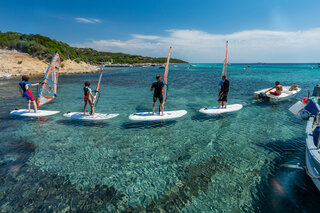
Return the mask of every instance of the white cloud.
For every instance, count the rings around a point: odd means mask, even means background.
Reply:
[[[101,40],[93,41],[75,45],[81,47],[90,47],[102,51],[121,52],[160,57],[165,57],[167,53],[169,46],[173,46],[173,57],[183,59],[192,62],[222,62],[224,57],[225,47],[225,41],[229,39],[229,58],[231,63],[240,62],[320,62],[320,28],[316,28],[304,31],[287,32],[283,31],[257,30],[250,30],[237,32],[229,34],[212,34],[207,32],[196,30],[167,30],[167,36],[147,35],[133,34],[129,40]]]
[[[100,19],[90,18],[86,18],[79,17],[75,18],[75,21],[82,23],[90,23],[92,24],[97,23],[101,23],[101,20]]]

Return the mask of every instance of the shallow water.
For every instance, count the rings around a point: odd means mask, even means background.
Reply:
[[[43,210],[101,212],[159,210],[189,212],[318,212],[320,195],[303,170],[284,168],[282,164],[304,164],[304,132],[306,122],[295,117],[287,110],[290,106],[307,94],[317,82],[316,77],[320,69],[311,69],[315,64],[253,64],[244,72],[245,65],[235,64],[229,66],[228,75],[230,82],[229,103],[239,103],[244,105],[243,109],[236,113],[213,117],[203,115],[197,112],[202,107],[216,105],[218,90],[217,86],[221,72],[221,64],[200,64],[189,69],[187,65],[172,66],[168,77],[169,95],[165,106],[166,110],[175,110],[184,109],[188,111],[187,115],[174,121],[143,123],[133,123],[127,118],[131,113],[151,110],[152,104],[152,94],[149,90],[156,74],[164,74],[158,67],[144,68],[109,68],[104,71],[101,88],[101,96],[96,111],[103,113],[119,113],[119,117],[103,122],[88,122],[63,118],[62,113],[54,116],[42,118],[31,118],[13,117],[8,114],[13,108],[25,108],[26,103],[19,95],[16,87],[18,80],[1,81],[0,94],[2,101],[0,116],[0,171],[1,175],[0,190],[0,210],[5,211],[34,211]],[[42,109],[63,111],[82,111],[83,103],[82,89],[84,80],[91,80],[93,89],[99,77],[97,74],[61,75],[57,99]],[[252,98],[255,90],[271,87],[277,79],[284,85],[298,84],[303,89],[296,99],[276,105],[257,101]]]

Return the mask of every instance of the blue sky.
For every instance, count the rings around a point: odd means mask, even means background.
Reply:
[[[229,56],[231,62],[320,62],[320,56],[320,1],[282,0],[226,0],[222,1],[206,0],[199,1],[188,0],[110,1],[24,1],[1,1],[0,14],[0,28],[1,32],[12,31],[26,33],[41,34],[67,43],[73,46],[90,47],[104,51],[123,52],[153,56],[166,56],[169,46],[173,45],[173,56],[193,62],[223,62],[224,40],[229,40],[230,51]]]

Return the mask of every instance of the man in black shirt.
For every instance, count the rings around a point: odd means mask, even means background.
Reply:
[[[162,117],[163,115],[163,97],[162,93],[164,85],[164,84],[161,80],[161,76],[159,75],[156,76],[157,81],[152,84],[150,91],[153,91],[154,89],[153,102],[153,114],[154,114],[156,102],[158,98],[160,102],[159,108],[159,112],[161,109],[162,113]]]
[[[221,77],[223,78],[222,79],[220,83],[219,82],[219,86],[221,86],[221,87],[218,98],[219,106],[219,110],[221,107],[221,102],[223,107],[224,105],[226,110],[227,108],[227,98],[229,90],[229,84],[230,84],[225,75]]]

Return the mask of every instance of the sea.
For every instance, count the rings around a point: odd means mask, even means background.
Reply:
[[[215,116],[209,116],[199,113],[199,108],[217,106],[218,86],[221,76],[222,64],[170,65],[168,80],[168,96],[165,106],[165,111],[178,110],[188,110],[187,115],[175,120],[148,122],[132,122],[128,117],[131,113],[151,111],[153,93],[149,90],[157,74],[164,75],[164,69],[151,67],[104,68],[100,89],[101,95],[95,111],[99,113],[119,113],[118,117],[103,121],[82,121],[63,117],[64,112],[82,112],[84,103],[83,98],[84,81],[90,80],[92,89],[96,87],[100,73],[65,75],[60,75],[57,98],[40,108],[47,110],[58,110],[62,113],[47,117],[32,118],[12,116],[10,110],[26,108],[27,104],[18,91],[19,79],[0,79],[0,212],[7,212],[320,212],[320,194],[303,168],[291,168],[287,165],[298,165],[305,167],[305,132],[306,122],[293,115],[288,109],[295,103],[312,92],[314,86],[319,83],[320,69],[317,64],[260,64],[229,64],[226,76],[230,82],[228,104],[242,104],[243,108],[237,112]],[[252,93],[257,90],[273,87],[275,81],[280,81],[281,85],[297,84],[302,90],[294,99],[276,104],[255,100]],[[38,82],[42,79],[31,76],[31,82]],[[37,86],[31,92],[37,97]]]

